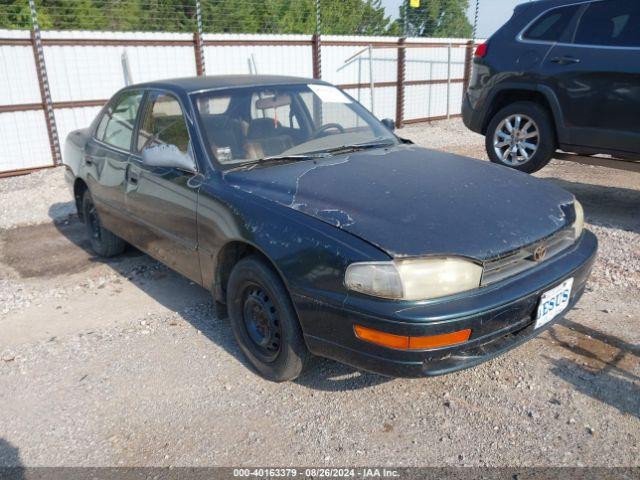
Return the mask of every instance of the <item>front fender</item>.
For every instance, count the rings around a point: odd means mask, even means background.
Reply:
[[[215,274],[218,267],[219,254],[225,246],[232,242],[242,242],[263,253],[275,266],[290,293],[308,295],[315,291],[322,291],[324,297],[332,298],[338,304],[343,301],[347,293],[343,283],[345,268],[351,263],[359,261],[383,261],[391,258],[375,246],[347,232],[298,211],[255,196],[250,193],[228,186],[221,177],[204,184],[200,191],[198,206],[198,230],[200,259],[204,287],[213,289],[216,281]]]

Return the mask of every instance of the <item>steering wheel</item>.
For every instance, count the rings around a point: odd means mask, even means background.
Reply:
[[[322,134],[329,130],[333,129],[338,130],[339,133],[345,133],[345,130],[343,126],[337,123],[328,123],[323,125],[317,130],[313,136],[314,139],[318,138],[323,135]]]

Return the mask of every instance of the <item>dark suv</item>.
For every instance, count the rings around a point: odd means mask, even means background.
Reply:
[[[512,18],[476,51],[473,76],[463,101],[463,116],[465,125],[472,130],[485,135],[487,151],[492,161],[526,172],[535,172],[547,164],[557,149],[585,155],[608,154],[622,158],[637,158],[640,154],[640,0],[597,0],[593,1],[541,0],[517,6]]]

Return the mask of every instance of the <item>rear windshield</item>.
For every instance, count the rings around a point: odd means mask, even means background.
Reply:
[[[549,11],[544,14],[529,27],[523,35],[524,39],[553,42],[559,41],[565,32],[571,21],[580,8],[580,5],[574,5],[570,6],[558,8]]]

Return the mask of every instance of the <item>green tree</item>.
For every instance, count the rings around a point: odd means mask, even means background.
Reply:
[[[0,28],[17,29],[27,29],[31,28],[31,13],[28,0],[0,0]],[[38,12],[38,22],[42,28],[47,28],[51,27],[51,22],[46,12]]]
[[[410,8],[409,0],[405,0],[401,12],[401,22],[405,22],[405,36],[436,37],[445,37],[468,38],[472,36],[472,27],[466,15],[468,7],[468,0],[422,0],[419,8]]]
[[[41,28],[66,30],[74,29],[85,30],[194,32],[196,27],[195,0],[36,0]],[[300,33],[309,34],[314,32],[316,23],[315,0],[201,0],[204,31],[212,33],[276,33],[289,34]],[[326,34],[379,35],[389,34],[395,24],[386,16],[380,0],[322,0],[322,32]],[[0,0],[0,28],[29,28],[31,24],[28,0]]]
[[[381,0],[323,0],[321,9],[322,17],[322,33],[341,35],[383,35],[388,34],[388,30],[392,23],[389,17],[385,17],[385,11],[381,4]]]

